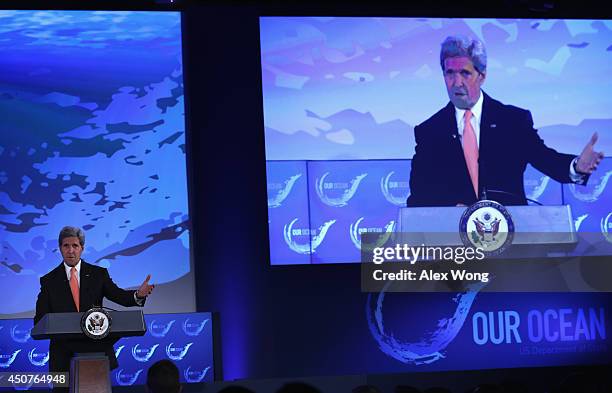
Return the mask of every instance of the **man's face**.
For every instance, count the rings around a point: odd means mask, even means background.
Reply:
[[[83,249],[79,241],[78,237],[67,237],[62,240],[60,248],[63,259],[65,263],[69,266],[75,266],[80,259]]]
[[[465,57],[451,57],[444,60],[444,77],[447,90],[450,100],[457,108],[464,109],[468,109],[472,108],[479,98],[481,85],[483,84],[486,75],[477,71],[469,58]]]

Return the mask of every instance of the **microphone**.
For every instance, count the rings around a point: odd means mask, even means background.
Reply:
[[[488,198],[487,192],[487,188],[484,180],[486,179],[486,165],[483,165],[484,160],[479,156],[478,160],[479,170],[482,176],[479,176],[480,182],[480,186],[482,189],[480,200],[487,200]]]
[[[494,193],[500,194],[507,195],[519,198],[519,199],[522,198],[522,195],[519,195],[514,193],[501,190],[496,190],[490,189],[489,192]],[[543,204],[536,200],[529,198],[525,197],[526,200],[530,202],[534,203],[540,206],[543,206]]]
[[[482,161],[479,156],[479,170],[482,175],[481,178],[482,182],[481,183],[482,190],[480,200],[488,200],[488,193],[498,194],[510,196],[517,198],[519,200],[523,198],[523,196],[518,194],[501,190],[488,189],[484,181],[486,178],[486,165],[481,165]],[[527,201],[534,203],[540,206],[544,205],[538,201],[525,197]]]

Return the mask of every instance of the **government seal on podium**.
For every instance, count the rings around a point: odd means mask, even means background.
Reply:
[[[110,329],[112,322],[110,315],[104,308],[94,307],[84,313],[81,319],[81,328],[84,334],[91,339],[98,340],[105,338],[110,333]]]
[[[463,244],[467,247],[476,247],[481,248],[486,256],[495,256],[501,254],[511,245],[514,235],[514,224],[511,216],[507,209],[499,203],[491,200],[480,200],[466,209],[460,220],[459,227],[460,234]]]

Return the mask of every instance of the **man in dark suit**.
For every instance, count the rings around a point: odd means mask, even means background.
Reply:
[[[61,264],[40,279],[41,287],[37,300],[34,320],[36,324],[46,313],[63,312],[83,312],[94,306],[101,306],[104,297],[123,306],[143,306],[148,295],[152,292],[154,285],[149,284],[150,274],[136,292],[120,289],[111,279],[106,269],[86,263],[81,257],[85,241],[84,233],[80,228],[70,227],[64,227],[59,234],[59,245],[63,260]],[[104,352],[108,356],[111,369],[117,368],[118,364],[111,344],[83,340],[51,340],[49,347],[50,351],[49,370],[53,372],[67,372],[70,367],[70,361],[75,352]]]
[[[533,121],[529,111],[499,102],[486,95],[481,89],[486,77],[486,53],[483,45],[480,41],[463,37],[449,37],[443,42],[440,57],[440,61],[450,102],[442,109],[414,129],[416,146],[411,168],[410,189],[411,193],[407,201],[407,206],[453,206],[470,205],[485,196],[506,205],[523,205],[527,203],[523,182],[523,174],[528,163],[552,178],[562,183],[586,184],[588,177],[602,160],[604,154],[593,149],[598,136],[596,132],[579,156],[560,153],[546,146],[533,127]]]

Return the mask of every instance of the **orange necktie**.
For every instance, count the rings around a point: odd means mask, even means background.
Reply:
[[[79,287],[78,282],[76,275],[76,269],[75,267],[71,267],[70,276],[70,290],[71,288],[72,295],[77,311],[80,311]]]
[[[477,199],[478,197],[478,162],[479,152],[475,132],[470,121],[472,114],[470,110],[466,110],[465,115],[465,123],[463,133],[463,147],[464,155],[468,170]]]

